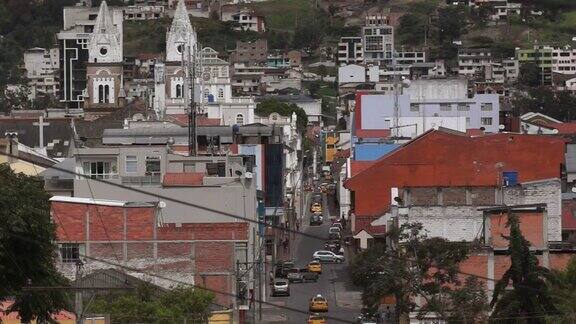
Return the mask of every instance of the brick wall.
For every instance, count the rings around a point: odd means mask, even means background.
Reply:
[[[525,239],[530,243],[531,247],[536,248],[540,250],[547,249],[544,236],[544,216],[543,212],[515,212],[514,214],[518,217],[520,229]],[[496,249],[508,249],[509,241],[504,238],[510,236],[510,229],[507,225],[508,219],[508,214],[492,213],[494,214],[490,214],[490,236],[488,244]]]
[[[467,195],[466,188],[456,187],[448,187],[446,188],[442,188],[442,201],[443,205],[447,206],[460,205],[467,205]]]
[[[415,205],[427,205],[429,206],[438,205],[438,188],[421,188],[415,187],[409,189],[409,195],[410,199],[409,203]]]
[[[114,267],[106,262],[123,264],[129,267],[140,269],[166,277],[176,281],[199,285],[204,285],[208,288],[224,292],[226,294],[217,294],[217,300],[221,305],[230,306],[234,301],[228,294],[233,293],[235,273],[235,242],[246,242],[248,238],[248,224],[243,222],[233,223],[197,223],[156,225],[156,207],[136,207],[108,206],[78,203],[60,202],[52,202],[52,215],[57,227],[57,237],[60,242],[84,243],[86,256],[102,259],[102,261],[85,259],[84,272],[89,273],[94,270]],[[74,278],[75,268],[74,263],[60,263],[59,268],[70,279]],[[167,288],[176,285],[173,281],[144,276],[145,279]],[[142,277],[140,273],[128,271],[130,274]]]

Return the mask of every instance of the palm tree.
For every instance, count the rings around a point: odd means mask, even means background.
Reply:
[[[511,259],[511,266],[496,284],[491,305],[494,309],[491,318],[498,322],[508,322],[517,323],[520,318],[524,318],[526,323],[546,323],[546,315],[553,315],[558,313],[552,299],[545,279],[550,276],[550,271],[538,265],[538,261],[535,255],[529,251],[530,244],[521,233],[518,217],[510,212],[507,225],[510,229],[510,236],[505,237],[509,242],[508,252]],[[506,289],[511,283],[512,289]]]

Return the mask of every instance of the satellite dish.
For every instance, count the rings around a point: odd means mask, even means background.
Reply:
[[[573,193],[576,193],[576,187],[572,187],[571,190]]]
[[[159,201],[158,203],[158,207],[162,209],[166,207],[166,203],[163,201]]]
[[[499,128],[501,131],[505,129],[505,125],[500,124],[499,127]]]
[[[552,132],[554,134],[558,134],[559,130],[558,132],[558,129],[553,129]]]

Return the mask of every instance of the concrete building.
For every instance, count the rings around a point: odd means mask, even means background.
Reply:
[[[308,122],[316,124],[322,124],[322,115],[321,111],[322,101],[321,99],[315,99],[311,97],[303,95],[267,95],[262,97],[260,100],[265,100],[270,99],[289,104],[294,104],[301,108],[305,111],[308,118]]]
[[[266,31],[265,21],[265,17],[256,13],[252,10],[244,9],[233,13],[229,15],[224,13],[221,18],[224,21],[234,21],[239,25],[234,29],[241,30],[253,31],[255,32],[262,33]]]
[[[359,64],[363,63],[364,59],[363,42],[361,37],[341,37],[338,44],[338,48],[337,59],[339,64]]]
[[[268,52],[268,44],[266,39],[259,39],[253,42],[249,41],[244,42],[242,41],[237,41],[235,50],[230,54],[230,63],[233,64],[239,63],[252,64],[259,64],[267,62]]]
[[[535,63],[541,70],[541,74],[543,84],[551,84],[552,80],[552,73],[567,74],[576,74],[576,49],[573,49],[569,46],[561,47],[555,47],[544,45],[534,45],[534,47],[530,49],[516,49],[516,58],[520,64],[527,63]]]
[[[470,77],[483,72],[486,67],[491,66],[493,62],[492,55],[491,51],[489,49],[477,48],[461,48],[458,52],[458,74]]]
[[[498,95],[492,94],[475,95],[472,99],[468,97],[466,80],[461,80],[436,79],[438,80],[414,80],[408,88],[404,89],[405,93],[398,96],[397,102],[398,106],[398,115],[395,114],[395,104],[396,100],[394,94],[379,94],[367,92],[357,95],[356,106],[361,108],[356,113],[355,120],[357,129],[374,130],[388,129],[392,131],[392,135],[398,138],[401,134],[401,130],[411,124],[421,125],[422,129],[413,125],[411,132],[418,136],[431,128],[442,126],[459,130],[484,128],[486,132],[496,133],[499,129],[499,114],[500,108]]]
[[[24,51],[24,67],[26,71],[26,76],[29,80],[29,84],[31,87],[32,95],[34,98],[45,95],[50,95],[59,98],[60,80],[60,53],[58,48],[45,49],[43,48],[32,48]]]
[[[416,140],[395,150],[384,158],[370,164],[356,163],[351,164],[352,177],[345,183],[346,188],[354,192],[354,217],[359,219],[355,226],[355,232],[362,230],[388,211],[393,203],[393,197],[398,195],[394,188],[409,187],[495,187],[504,185],[506,172],[515,172],[518,183],[528,183],[532,181],[560,178],[561,166],[564,162],[564,139],[545,136],[506,134],[501,133],[474,137],[442,128],[428,132]],[[529,198],[538,198],[527,194],[525,200],[519,199],[508,202],[512,204],[532,203]]]
[[[124,19],[128,21],[131,20],[139,21],[144,20],[156,20],[165,17],[166,13],[165,12],[165,7],[160,5],[132,5],[134,6],[129,6],[125,8],[124,13]]]
[[[86,6],[75,6],[73,7],[64,7],[63,12],[63,28],[57,35],[59,44],[60,58],[60,97],[61,101],[71,108],[79,108],[83,107],[85,99],[88,95],[87,90],[87,65],[90,53],[90,49],[89,45],[91,36],[94,31],[100,9]],[[111,8],[108,13],[108,19],[117,34],[119,46],[123,44],[123,8]],[[111,50],[122,53],[122,47]],[[95,55],[98,53],[91,53]]]
[[[383,65],[391,64],[395,50],[394,49],[394,28],[389,23],[388,17],[384,15],[379,14],[366,16],[364,25],[362,28],[362,45],[364,56],[364,63],[368,64]]]

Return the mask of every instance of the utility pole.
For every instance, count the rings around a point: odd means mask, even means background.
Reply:
[[[82,290],[77,290],[74,294],[75,298],[74,309],[75,309],[76,317],[76,322],[77,324],[81,324],[83,321],[83,294]],[[80,281],[82,277],[82,268],[83,264],[81,260],[79,258],[76,262],[76,266],[75,279],[76,282],[80,282]]]
[[[190,84],[190,103],[185,106],[188,110],[188,135],[189,155],[193,156],[197,154],[197,140],[196,109],[195,92],[196,66],[198,58],[196,49],[196,45],[189,47],[188,54],[188,66],[187,71]]]
[[[253,273],[253,287],[251,297],[251,302],[253,323],[256,323],[256,308],[255,299],[256,289],[258,288],[256,282],[257,268],[254,263],[252,267]],[[253,227],[252,239],[253,243],[252,250],[252,261],[255,262],[256,258],[256,229],[257,228]]]

